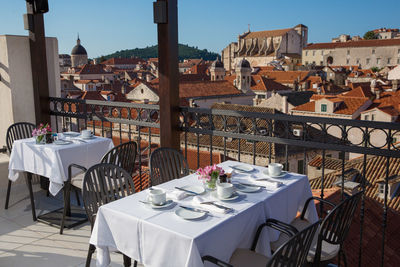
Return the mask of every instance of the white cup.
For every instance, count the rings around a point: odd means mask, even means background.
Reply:
[[[85,138],[88,138],[92,136],[92,132],[89,130],[82,130],[81,132],[81,136]]]
[[[269,174],[275,176],[279,176],[281,174],[283,167],[283,165],[279,163],[270,163],[268,166],[268,170]]]
[[[155,205],[163,205],[166,201],[166,193],[164,190],[160,189],[153,189],[149,191],[149,200]]]
[[[234,192],[234,189],[233,184],[229,183],[219,183],[219,181],[216,185],[217,191],[217,195],[221,198],[227,198],[231,197]]]

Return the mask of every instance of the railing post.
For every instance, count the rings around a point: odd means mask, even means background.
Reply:
[[[29,39],[31,63],[33,89],[35,113],[35,117],[36,123],[50,123],[50,112],[48,76],[45,34],[43,14],[41,13],[35,13],[33,9],[33,3],[26,2],[27,10],[27,16],[33,20],[29,27]]]
[[[179,119],[179,85],[178,54],[178,27],[177,0],[159,0],[154,3],[154,22],[157,23],[158,33],[158,48],[159,70],[159,94],[160,116],[160,143],[162,147],[170,147],[180,150]]]

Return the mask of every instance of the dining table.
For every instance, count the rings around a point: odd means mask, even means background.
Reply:
[[[195,173],[178,179],[171,180],[167,182],[101,206],[98,211],[91,236],[90,243],[96,246],[97,254],[97,266],[101,267],[110,265],[110,252],[118,251],[147,267],[156,266],[184,266],[197,267],[204,266],[201,256],[210,255],[227,262],[236,248],[250,248],[258,226],[265,222],[269,218],[273,218],[289,224],[302,209],[307,199],[313,195],[306,175],[284,172],[278,177],[272,177],[268,175],[267,168],[229,160],[218,164],[224,171],[232,174],[231,181],[236,189],[235,195],[228,199],[220,199],[215,190],[207,190],[198,195],[185,192],[177,195],[178,188],[188,190],[202,187],[203,183]],[[279,231],[265,227],[260,236],[256,251],[271,257],[270,243],[277,240],[279,236]],[[167,191],[167,199],[171,203],[164,208],[157,207],[149,203],[149,191],[157,188]],[[312,201],[305,216],[310,222],[315,222],[319,219],[314,204]],[[205,215],[193,218],[182,216],[181,210],[191,209]],[[240,190],[244,188],[252,188],[255,190]],[[217,205],[224,207],[218,210]]]
[[[59,139],[49,144],[37,144],[34,138],[15,140],[12,149],[9,162],[9,180],[14,181],[20,178],[22,173],[26,173],[27,180],[31,202],[32,216],[34,221],[38,220],[53,225],[59,225],[63,212],[63,208],[40,215],[36,216],[34,197],[32,190],[32,178],[34,174],[42,176],[49,179],[49,192],[54,196],[58,194],[63,188],[64,184],[68,179],[68,169],[69,165],[74,163],[87,168],[99,163],[104,154],[114,147],[112,139],[95,136],[90,136],[90,138],[84,138],[78,133],[74,132],[58,133]],[[66,228],[72,227],[86,217],[84,210],[80,207],[72,207],[66,222]],[[76,175],[80,170],[73,170],[72,175]]]

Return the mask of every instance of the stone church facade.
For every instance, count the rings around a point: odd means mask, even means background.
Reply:
[[[222,52],[222,61],[227,71],[233,70],[238,62],[244,58],[250,62],[251,66],[266,66],[273,61],[286,57],[292,58],[297,58],[301,57],[303,47],[307,46],[308,32],[308,27],[304,25],[300,24],[292,28],[276,30],[252,32],[250,31],[238,36],[238,42],[230,43]]]

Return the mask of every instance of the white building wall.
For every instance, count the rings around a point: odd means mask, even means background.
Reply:
[[[35,123],[35,112],[33,100],[33,91],[29,42],[28,36],[0,35],[0,73],[1,77],[0,86],[0,113],[3,114],[0,118],[0,146],[5,145],[5,138],[7,129],[12,123],[25,121]],[[58,43],[56,38],[48,37],[46,39],[48,72],[50,96],[61,96],[59,69]]]

